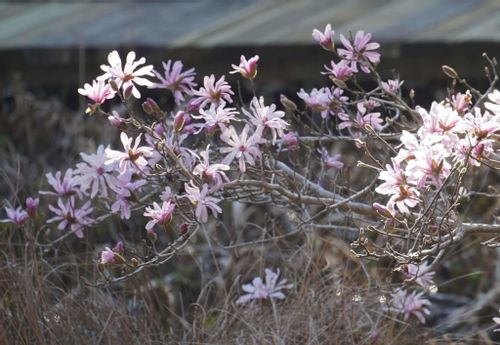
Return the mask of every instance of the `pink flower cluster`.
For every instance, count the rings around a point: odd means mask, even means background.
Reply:
[[[265,276],[264,281],[259,277],[254,278],[251,284],[245,284],[241,287],[246,293],[238,298],[236,302],[238,304],[242,304],[252,302],[256,302],[264,300],[269,300],[274,298],[279,299],[284,299],[285,296],[282,290],[285,289],[291,289],[294,284],[287,284],[287,279],[279,280],[280,272],[278,268],[276,273],[269,269],[265,269]]]

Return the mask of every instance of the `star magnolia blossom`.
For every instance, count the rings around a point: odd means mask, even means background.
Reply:
[[[411,293],[409,293],[405,290],[399,289],[393,295],[390,305],[386,310],[391,311],[398,313],[404,314],[404,320],[406,321],[410,315],[416,316],[421,323],[425,323],[425,315],[430,315],[430,311],[427,307],[431,305],[431,302],[427,299],[423,297],[423,292],[418,293],[414,291]]]
[[[205,178],[212,183],[212,189],[213,191],[221,189],[223,186],[224,181],[229,182],[228,178],[224,172],[230,169],[229,165],[223,164],[210,164],[209,157],[209,149],[210,145],[208,145],[205,151],[201,151],[200,155],[202,159],[199,164],[194,167],[193,173],[200,176],[201,178]]]
[[[226,104],[223,100],[219,105],[211,104],[210,108],[206,110],[200,109],[199,111],[200,115],[192,115],[193,118],[198,119],[202,119],[204,123],[196,126],[200,126],[200,132],[202,129],[206,129],[211,132],[218,128],[222,131],[226,130],[226,125],[230,123],[230,121],[235,120],[238,113],[235,108],[225,108]]]
[[[132,181],[133,174],[129,169],[122,174],[117,177],[117,183],[110,186],[116,193],[116,201],[112,204],[111,209],[112,213],[116,213],[120,212],[121,219],[129,219],[131,215],[131,211],[130,206],[129,199],[132,195],[132,192],[138,189],[146,184],[146,180],[142,179],[137,179],[134,181]]]
[[[402,271],[404,275],[406,280],[413,281],[421,286],[425,289],[429,288],[433,283],[433,279],[435,272],[431,271],[429,265],[424,262],[417,265],[413,264],[403,265]]]
[[[234,93],[231,89],[230,85],[225,81],[225,76],[222,76],[216,83],[214,74],[212,74],[210,77],[206,76],[204,78],[204,86],[197,90],[193,91],[193,97],[192,104],[203,108],[209,103],[214,104],[218,104],[224,100],[229,103],[232,103],[231,95],[234,95]]]
[[[332,59],[331,64],[331,68],[330,68],[326,65],[324,65],[325,71],[320,74],[327,75],[331,75],[337,79],[344,81],[348,79],[353,75],[353,71],[351,67],[349,65],[349,61],[345,60],[342,60],[338,62],[340,63],[335,63]]]
[[[109,65],[101,65],[101,68],[105,73],[96,79],[104,81],[111,80],[117,84],[119,88],[126,90],[131,87],[132,89],[132,95],[138,99],[142,96],[136,86],[136,85],[148,87],[153,86],[153,83],[144,77],[153,76],[153,65],[148,65],[138,68],[138,67],[146,62],[146,59],[143,57],[136,61],[136,55],[134,51],[132,51],[127,54],[125,66],[122,66],[122,61],[117,51],[115,50],[108,55],[108,61]]]
[[[380,54],[374,51],[381,46],[377,43],[373,42],[369,43],[371,39],[371,34],[369,33],[365,34],[364,31],[359,31],[355,34],[354,42],[351,42],[341,34],[340,39],[345,49],[337,49],[337,54],[350,62],[353,72],[358,72],[358,66],[363,72],[368,73],[370,72],[368,63],[377,64],[380,60]]]
[[[153,70],[153,72],[160,82],[152,84],[151,88],[164,88],[169,90],[173,93],[175,101],[178,105],[185,100],[184,94],[191,94],[191,90],[196,86],[194,79],[196,75],[194,67],[185,71],[182,71],[183,65],[181,61],[176,61],[172,63],[171,59],[166,62],[162,62],[164,69],[164,74],[162,75],[158,72]]]
[[[334,51],[334,37],[335,33],[332,29],[331,24],[327,24],[325,28],[324,32],[322,32],[316,29],[314,29],[312,35],[315,41],[319,43],[323,49],[327,50],[328,51]]]
[[[322,118],[326,118],[329,114],[333,116],[334,115],[342,110],[342,106],[348,101],[348,97],[343,96],[343,90],[339,88],[335,88],[333,91],[329,88],[324,87],[320,89],[313,88],[309,94],[302,89],[296,94],[302,99],[303,99],[307,106],[314,111],[321,113]]]
[[[163,201],[161,208],[157,202],[153,202],[153,207],[146,207],[144,214],[144,216],[152,218],[146,225],[146,230],[151,233],[156,224],[164,225],[170,222],[172,218],[175,208],[175,204],[170,201]]]
[[[225,164],[230,164],[234,159],[238,159],[239,163],[239,168],[241,172],[246,172],[246,162],[253,166],[255,163],[255,158],[260,156],[261,152],[257,146],[262,140],[260,136],[256,133],[249,137],[249,127],[247,124],[242,131],[241,135],[238,135],[233,126],[230,127],[221,134],[221,140],[227,143],[231,147],[225,147],[220,149],[220,153],[227,154],[221,163]]]
[[[89,200],[80,208],[76,208],[75,203],[75,198],[71,197],[65,204],[61,198],[58,199],[57,204],[58,208],[57,208],[49,204],[49,210],[56,214],[56,216],[47,220],[48,223],[59,221],[58,230],[65,230],[69,224],[71,232],[73,232],[79,238],[83,238],[83,231],[84,227],[92,223],[93,220],[87,216],[93,211],[93,209]]]
[[[389,93],[396,94],[404,82],[405,81],[400,81],[396,79],[397,80],[389,80],[386,82],[381,82],[381,83],[383,90]]]
[[[89,188],[91,188],[90,197],[92,199],[98,194],[104,198],[108,197],[108,186],[117,184],[116,177],[111,174],[114,172],[114,164],[106,164],[107,159],[104,146],[100,145],[98,148],[96,153],[90,155],[83,153],[80,154],[84,162],[77,164],[77,169],[74,171],[79,175],[78,182],[79,180],[80,190],[85,194]]]
[[[210,210],[215,217],[218,213],[222,213],[222,209],[218,205],[220,199],[213,197],[208,195],[209,189],[207,184],[203,184],[201,191],[198,187],[194,185],[193,181],[184,184],[187,195],[186,196],[191,202],[194,205],[196,205],[195,215],[198,221],[205,224],[208,220],[208,210]]]
[[[100,263],[104,265],[114,263],[116,254],[108,247],[106,247],[104,251],[101,252],[101,254]]]
[[[257,63],[259,59],[259,58],[258,54],[251,58],[247,61],[247,60],[244,55],[241,55],[240,60],[240,62],[239,66],[232,64],[232,68],[235,70],[228,72],[231,74],[239,73],[245,78],[252,80],[256,77],[257,73]]]
[[[8,219],[0,220],[0,222],[4,222],[5,223],[9,222],[13,223],[17,225],[21,225],[26,222],[29,218],[29,214],[24,210],[20,207],[16,208],[16,209],[8,207],[4,207],[7,214]]]
[[[129,138],[126,133],[122,132],[120,138],[124,148],[123,152],[107,148],[105,152],[107,159],[104,164],[109,164],[118,163],[122,175],[127,169],[138,170],[143,173],[148,164],[147,157],[151,157],[153,154],[153,150],[151,147],[143,146],[139,147],[141,139],[142,133],[136,138],[134,144],[132,144],[134,139],[131,137]]]
[[[62,174],[60,170],[56,172],[55,176],[51,173],[47,173],[46,175],[48,183],[50,184],[55,191],[55,193],[53,192],[41,191],[40,194],[44,194],[55,195],[62,197],[70,196],[76,193],[81,196],[79,188],[79,180],[77,176],[73,176],[73,169],[68,169],[65,174],[62,180],[61,179]]]
[[[97,104],[103,104],[106,100],[114,98],[116,93],[112,89],[110,85],[103,80],[93,80],[92,85],[85,83],[83,88],[78,88],[78,93],[89,98]]]
[[[265,279],[264,283],[260,277],[254,278],[251,284],[245,284],[241,287],[246,293],[237,299],[236,304],[242,304],[261,300],[277,298],[278,299],[284,299],[285,296],[282,290],[285,289],[291,289],[294,284],[287,284],[287,279],[278,280],[280,275],[280,270],[278,269],[276,273],[269,269],[265,269]]]
[[[368,111],[364,103],[360,102],[356,104],[358,111],[357,111],[355,119],[353,120],[346,114],[339,113],[339,118],[343,120],[338,126],[340,130],[347,128],[365,129],[368,124],[375,132],[380,132],[383,127],[383,121],[379,112],[368,112]],[[356,136],[360,134],[359,132],[355,132]]]
[[[336,154],[332,156],[329,155],[327,150],[324,148],[320,150],[318,148],[318,151],[321,155],[323,163],[327,168],[334,168],[339,169],[343,168],[344,164],[340,159],[343,156],[340,154]]]
[[[285,129],[290,125],[282,119],[286,114],[282,111],[276,111],[276,105],[272,104],[269,106],[265,106],[263,97],[258,98],[254,97],[250,104],[250,112],[242,108],[243,113],[249,118],[251,123],[256,127],[256,133],[261,136],[266,128],[270,130],[272,134],[272,143],[275,144],[277,137],[283,137]]]

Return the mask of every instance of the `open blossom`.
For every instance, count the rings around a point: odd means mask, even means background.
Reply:
[[[118,112],[114,110],[110,113],[112,114],[108,116],[108,120],[113,127],[118,128],[119,128],[126,124],[126,120],[120,116]]]
[[[224,172],[230,169],[229,165],[217,163],[215,164],[210,164],[209,155],[209,149],[210,145],[208,145],[205,151],[201,151],[200,155],[202,159],[199,164],[194,167],[193,173],[200,176],[201,178],[205,178],[213,184],[213,189],[218,190],[223,186],[224,181],[229,182],[228,178]]]
[[[368,63],[377,64],[380,60],[380,54],[374,51],[380,47],[379,43],[371,42],[371,34],[369,33],[365,34],[364,31],[358,31],[356,34],[353,42],[350,41],[342,35],[340,35],[340,39],[345,48],[346,49],[338,49],[337,51],[339,55],[350,62],[351,68],[354,72],[358,72],[358,66],[364,73],[369,73]]]
[[[465,112],[469,110],[470,106],[472,103],[472,98],[471,94],[469,90],[467,90],[465,94],[463,94],[459,92],[457,94],[453,95],[452,94],[451,102],[449,99],[448,101],[453,108],[455,110],[460,114],[464,114]]]
[[[342,60],[337,63],[335,63],[332,59],[331,64],[331,68],[330,68],[326,65],[324,65],[325,71],[320,74],[326,75],[330,75],[336,78],[337,79],[344,81],[348,79],[353,75],[353,71],[348,60]]]
[[[106,247],[101,253],[100,263],[104,265],[106,264],[110,264],[114,263],[116,254],[108,247]]]
[[[429,265],[425,262],[418,265],[412,264],[411,263],[403,266],[402,271],[404,275],[406,280],[414,281],[416,283],[421,286],[425,289],[429,287],[433,284],[433,279],[435,272],[431,271]]]
[[[131,215],[131,211],[130,206],[129,199],[132,195],[132,192],[138,189],[147,183],[145,179],[139,179],[133,180],[133,173],[129,170],[122,174],[117,177],[117,183],[109,186],[114,190],[116,194],[116,201],[112,204],[111,209],[112,213],[116,213],[120,212],[121,219],[129,219]]]
[[[415,183],[418,189],[422,189],[426,183],[430,180],[435,186],[439,187],[448,176],[451,170],[451,164],[445,159],[448,154],[444,150],[440,150],[427,146],[423,146],[420,150],[413,153],[415,158],[409,161],[406,170],[408,179],[411,183]]]
[[[322,118],[326,118],[329,114],[334,115],[342,110],[342,106],[348,101],[348,97],[343,96],[343,90],[339,88],[335,88],[333,91],[329,88],[324,87],[320,89],[313,88],[309,94],[302,89],[296,94],[305,102],[308,107],[317,112],[321,112]]]
[[[419,136],[423,136],[422,132],[425,132],[433,134],[439,134],[459,132],[463,129],[458,125],[462,119],[457,112],[453,108],[446,104],[442,103],[433,102],[430,111],[428,112],[421,107],[416,107],[417,112],[419,113],[423,121],[423,126],[419,130]]]
[[[293,151],[299,149],[300,147],[298,136],[297,132],[287,132],[282,138],[282,144],[286,146],[288,150]]]
[[[375,132],[380,132],[383,127],[383,120],[379,112],[368,112],[367,108],[363,102],[360,102],[356,104],[358,110],[355,119],[351,119],[347,114],[339,114],[339,118],[343,120],[339,125],[339,129],[352,128],[361,129],[365,129],[367,125],[371,126]]]
[[[499,90],[495,90],[489,94],[488,95],[488,102],[485,102],[485,108],[493,114],[497,114],[496,115],[500,114],[500,92]]]
[[[134,144],[132,144],[134,140],[131,136],[130,139],[125,132],[121,132],[120,138],[124,148],[123,152],[107,148],[105,152],[107,159],[104,164],[109,164],[118,163],[120,170],[122,174],[128,169],[132,168],[141,171],[145,169],[148,164],[147,157],[151,157],[153,154],[153,150],[151,147],[143,146],[139,147],[141,139],[142,133],[136,138]]]
[[[265,269],[265,278],[264,283],[260,277],[254,278],[251,284],[246,284],[242,285],[242,289],[247,293],[237,299],[236,304],[242,304],[262,300],[275,298],[284,300],[285,296],[282,290],[292,288],[294,284],[287,284],[287,279],[283,279],[279,282],[280,271],[278,268],[276,273],[269,269]]]
[[[152,218],[146,225],[146,230],[151,232],[156,224],[164,225],[170,222],[172,218],[175,207],[175,203],[168,201],[163,201],[162,206],[155,202],[153,202],[153,207],[146,207],[144,214],[144,216]]]
[[[244,109],[241,111],[249,118],[251,123],[256,127],[256,132],[262,136],[263,133],[266,128],[270,130],[272,134],[272,143],[275,144],[277,137],[283,137],[284,131],[288,126],[288,123],[282,119],[286,114],[282,111],[276,111],[276,105],[272,104],[269,106],[265,106],[263,97],[258,98],[254,97],[250,104],[250,112]]]
[[[223,100],[218,104],[211,104],[210,108],[205,110],[201,108],[199,111],[200,115],[192,115],[193,118],[197,119],[201,119],[205,122],[200,125],[196,125],[200,127],[200,130],[204,128],[210,132],[218,128],[223,131],[230,122],[230,121],[235,120],[235,117],[238,113],[235,108],[225,108],[226,104]]]
[[[48,183],[50,184],[55,191],[55,193],[53,192],[41,191],[40,194],[56,195],[60,197],[70,196],[76,193],[80,196],[81,194],[79,188],[79,180],[78,176],[73,176],[73,169],[68,169],[65,173],[64,177],[61,179],[62,174],[60,170],[56,172],[55,176],[51,173],[47,173],[46,175]]]
[[[332,156],[329,155],[327,150],[323,147],[320,151],[318,148],[318,152],[320,152],[322,159],[324,165],[328,168],[334,168],[339,169],[343,168],[344,164],[340,159],[343,156],[340,154],[335,154]]]
[[[78,93],[82,95],[87,97],[97,104],[103,104],[107,99],[111,99],[115,97],[115,93],[109,84],[102,80],[93,80],[92,85],[85,83],[83,88],[78,88]]]
[[[334,38],[335,33],[332,29],[331,24],[327,24],[325,28],[324,32],[322,32],[316,29],[314,29],[312,35],[315,41],[319,43],[323,49],[330,51],[334,51]]]
[[[184,184],[187,195],[186,196],[191,202],[194,206],[196,204],[195,215],[198,221],[205,224],[208,220],[208,210],[210,210],[215,217],[218,213],[222,213],[222,209],[218,205],[220,199],[213,197],[208,195],[209,191],[209,188],[207,184],[203,184],[201,191],[198,187],[194,185],[193,181]]]
[[[473,135],[479,140],[489,137],[496,132],[500,131],[500,112],[494,115],[488,112],[483,113],[480,109],[476,107],[471,112],[464,115],[461,127],[465,129],[467,133]]]
[[[234,93],[231,89],[230,85],[225,81],[225,76],[222,76],[216,83],[215,77],[212,73],[211,77],[205,76],[203,86],[198,90],[193,91],[193,97],[192,104],[204,108],[208,103],[214,104],[218,104],[224,100],[229,103],[232,103],[231,95],[234,95]]]
[[[115,82],[119,88],[127,89],[131,86],[132,90],[132,95],[138,99],[142,96],[136,86],[136,85],[148,87],[154,85],[151,81],[145,78],[147,76],[154,76],[153,71],[153,65],[148,65],[138,68],[138,67],[146,62],[146,59],[143,57],[136,61],[136,55],[134,51],[129,52],[126,58],[126,62],[124,66],[122,66],[122,61],[117,51],[115,50],[108,55],[108,61],[109,65],[101,65],[101,68],[105,73],[96,79],[104,81],[111,80]]]
[[[179,104],[185,100],[184,94],[191,94],[191,89],[197,86],[194,80],[196,75],[194,67],[185,71],[182,71],[183,65],[181,61],[174,61],[168,60],[166,63],[162,62],[164,73],[163,75],[153,69],[153,72],[160,82],[152,84],[151,88],[164,88],[169,90],[173,93],[176,104]]]
[[[247,60],[243,54],[240,58],[240,62],[239,66],[232,64],[233,71],[229,72],[230,74],[239,73],[245,78],[249,79],[251,80],[255,78],[257,74],[257,63],[259,59],[259,58],[258,54],[251,58],[247,61]]]
[[[480,166],[483,159],[487,157],[494,152],[492,142],[492,140],[488,139],[479,140],[474,136],[472,137],[466,137],[459,140],[456,146],[454,153],[454,160],[463,162],[468,161],[471,165],[476,166]]]
[[[93,211],[90,201],[87,201],[81,208],[77,208],[75,204],[75,198],[71,197],[65,204],[60,197],[57,202],[57,208],[49,204],[49,210],[53,212],[55,216],[47,220],[48,223],[59,221],[58,230],[65,230],[69,226],[71,231],[79,238],[83,238],[83,231],[84,227],[92,223],[92,219],[87,216]]]
[[[98,148],[96,153],[91,155],[83,153],[80,154],[84,162],[77,164],[77,168],[75,171],[79,176],[79,182],[80,188],[83,193],[86,193],[89,188],[91,188],[90,197],[93,198],[98,194],[105,198],[108,196],[108,186],[116,184],[116,177],[112,175],[114,168],[114,164],[106,164],[107,157],[106,156],[104,146],[100,145]]]
[[[24,210],[20,207],[16,208],[16,209],[8,207],[4,207],[7,214],[8,219],[0,220],[0,222],[9,222],[13,223],[17,225],[20,225],[26,222],[29,218],[29,214]]]
[[[397,80],[388,80],[387,82],[383,82],[383,80],[381,83],[383,90],[389,93],[396,94],[404,82],[405,81],[400,81],[396,79]]]
[[[226,142],[229,146],[220,149],[220,153],[227,154],[221,163],[225,164],[230,164],[234,159],[238,159],[239,163],[239,168],[241,172],[246,172],[246,161],[251,165],[255,165],[255,158],[260,156],[261,152],[257,145],[262,141],[261,136],[255,133],[249,137],[249,126],[246,125],[239,136],[233,126],[230,127],[223,132],[220,137],[222,141]]]
[[[409,294],[406,290],[400,289],[393,294],[389,307],[386,308],[386,310],[398,313],[404,315],[404,321],[408,320],[409,316],[412,315],[416,316],[421,323],[425,323],[425,315],[430,315],[430,312],[428,308],[431,304],[429,300],[423,297],[423,292],[418,293],[415,291]]]

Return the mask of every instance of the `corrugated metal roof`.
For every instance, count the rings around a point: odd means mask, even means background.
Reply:
[[[425,42],[434,41],[453,42],[476,41],[500,41],[500,0],[494,0],[265,0],[216,0],[178,1],[168,1],[53,3],[0,3],[0,49],[19,48],[72,48],[82,46],[89,48],[129,46],[180,47],[186,46],[203,47],[252,45],[310,44],[312,28],[321,28],[330,22],[338,33],[363,29],[373,33],[376,40],[383,42]]]

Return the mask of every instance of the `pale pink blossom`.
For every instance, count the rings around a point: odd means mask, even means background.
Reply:
[[[460,93],[460,92],[454,95],[452,95],[451,101],[449,101],[454,110],[456,110],[459,114],[463,114],[469,110],[470,106],[472,103],[471,99],[472,97],[469,90],[467,90],[465,94]]]
[[[283,137],[285,129],[290,125],[282,119],[285,115],[285,112],[276,110],[276,105],[272,104],[268,106],[265,105],[263,97],[258,98],[254,97],[250,104],[250,111],[242,109],[243,113],[248,117],[250,121],[255,127],[255,132],[262,136],[264,133],[265,129],[269,129],[272,135],[272,144],[275,145],[277,137]]]
[[[44,194],[55,195],[62,197],[70,196],[76,193],[81,196],[79,188],[79,177],[73,175],[73,169],[68,169],[65,173],[64,177],[61,180],[62,174],[60,170],[56,172],[55,176],[51,173],[47,173],[46,176],[48,182],[56,192],[41,191],[40,194]]]
[[[374,51],[380,47],[379,43],[370,42],[372,35],[369,33],[365,34],[363,30],[356,33],[353,43],[342,35],[340,35],[340,39],[345,48],[346,49],[338,49],[337,51],[339,55],[350,62],[353,72],[358,72],[358,66],[363,72],[368,73],[370,72],[369,63],[378,64],[380,60],[380,54]]]
[[[155,224],[164,225],[170,222],[172,218],[175,208],[175,203],[168,201],[163,201],[162,206],[155,202],[153,202],[153,207],[146,207],[143,215],[146,217],[152,218],[146,225],[146,230],[149,232],[153,231]]]
[[[224,182],[229,182],[228,178],[224,172],[230,169],[229,165],[217,163],[215,164],[210,164],[209,155],[209,151],[210,145],[208,145],[205,151],[200,152],[201,159],[199,164],[195,166],[193,170],[193,174],[197,175],[207,180],[212,183],[212,190],[218,190],[222,187]]]
[[[49,210],[53,212],[56,216],[47,220],[48,223],[59,221],[58,230],[65,230],[69,226],[72,233],[73,233],[79,238],[83,238],[83,230],[85,226],[89,225],[94,221],[88,216],[93,210],[90,201],[87,201],[81,208],[77,208],[75,204],[75,198],[71,197],[65,204],[60,197],[57,202],[57,208],[49,204]]]
[[[126,120],[124,118],[120,117],[119,113],[116,111],[114,110],[110,113],[112,114],[108,116],[108,120],[113,127],[118,128],[119,128],[126,124]]]
[[[409,316],[413,315],[418,318],[421,323],[425,323],[425,315],[430,315],[430,312],[428,308],[431,304],[429,300],[423,297],[423,292],[418,293],[415,291],[409,293],[405,290],[399,288],[393,295],[389,305],[386,310],[398,313],[404,315],[404,321],[408,320]]]
[[[153,76],[153,65],[148,65],[137,68],[141,65],[145,64],[146,59],[143,57],[136,61],[136,55],[134,51],[129,52],[126,58],[126,62],[124,66],[122,66],[122,61],[117,51],[115,50],[108,55],[108,61],[109,65],[101,65],[101,68],[105,73],[96,79],[104,81],[111,80],[115,82],[119,88],[126,90],[130,87],[133,96],[138,99],[142,96],[136,86],[136,84],[140,86],[150,87],[154,84],[144,77]]]
[[[332,168],[339,169],[343,168],[344,164],[340,159],[343,156],[340,154],[329,155],[328,151],[324,148],[323,147],[320,151],[318,148],[318,151],[321,155],[323,163],[327,168]]]
[[[135,140],[131,137],[129,138],[125,132],[121,132],[120,138],[124,148],[124,151],[118,151],[107,148],[105,152],[107,159],[104,164],[109,164],[118,163],[118,165],[122,174],[128,169],[137,170],[142,173],[148,164],[147,158],[153,156],[153,150],[151,147],[143,146],[139,146],[140,144],[142,133]]]
[[[347,114],[339,114],[339,118],[343,121],[337,126],[341,130],[347,128],[361,129],[365,129],[369,125],[376,132],[380,132],[383,128],[383,120],[380,112],[369,112],[362,101],[357,104],[357,111],[355,119],[351,119]]]
[[[264,281],[259,277],[254,278],[251,284],[246,284],[242,285],[242,289],[247,293],[238,298],[236,302],[238,304],[242,304],[250,302],[255,302],[268,299],[284,299],[285,295],[282,289],[291,289],[294,284],[287,284],[287,279],[283,279],[279,281],[280,271],[278,268],[276,273],[269,269],[265,269],[265,279]]]
[[[344,81],[348,79],[353,75],[353,71],[348,60],[342,60],[337,63],[335,63],[332,59],[331,64],[331,68],[330,68],[326,65],[324,65],[325,71],[320,74],[326,75],[330,75],[336,78],[337,79]]]
[[[99,104],[103,104],[106,100],[114,98],[116,93],[112,89],[109,84],[102,80],[93,80],[92,85],[85,83],[83,87],[78,89],[78,93],[91,99],[94,103]]]
[[[185,94],[191,95],[191,90],[197,85],[194,81],[196,74],[194,68],[182,71],[183,65],[181,61],[174,61],[172,65],[172,60],[168,60],[166,63],[162,62],[164,73],[163,75],[153,69],[155,76],[159,79],[159,83],[154,83],[150,88],[164,88],[169,90],[173,93],[176,104],[179,104],[185,100],[184,95]]]
[[[205,110],[201,108],[199,111],[200,115],[191,115],[195,119],[201,119],[205,122],[202,124],[195,125],[201,128],[200,129],[205,129],[211,132],[218,128],[223,131],[230,122],[236,119],[238,112],[235,108],[225,108],[226,104],[223,100],[218,104],[211,104],[209,108]]]
[[[421,107],[417,107],[416,109],[423,121],[423,126],[419,129],[419,134],[422,138],[424,136],[422,132],[442,134],[445,133],[452,133],[461,131],[460,126],[457,126],[462,119],[457,112],[457,111],[448,105],[441,103],[433,102],[430,111],[428,112]]]
[[[327,50],[328,51],[334,51],[334,37],[335,33],[332,29],[331,24],[327,24],[324,30],[324,32],[322,32],[316,29],[314,29],[312,35],[315,41],[319,43],[323,49]]]
[[[463,162],[468,161],[471,165],[476,166],[480,166],[482,160],[486,158],[494,152],[493,147],[492,140],[486,139],[479,140],[474,136],[467,136],[464,138],[459,140],[456,146],[454,153],[454,159],[457,161],[461,161]]]
[[[195,215],[198,221],[205,224],[208,220],[208,210],[212,211],[212,215],[216,217],[218,213],[222,213],[222,209],[218,205],[220,199],[213,197],[208,195],[209,191],[209,188],[207,184],[203,184],[201,191],[198,186],[194,185],[193,180],[188,183],[184,184],[186,192],[186,197],[190,200],[192,204],[196,206]]]
[[[98,148],[96,153],[90,154],[80,153],[81,157],[84,162],[78,163],[75,172],[79,175],[78,180],[80,189],[83,193],[87,193],[87,189],[91,188],[90,194],[90,198],[94,198],[98,194],[104,198],[108,197],[108,186],[116,184],[116,177],[112,174],[114,171],[114,164],[106,164],[107,159],[104,146],[100,145]]]
[[[222,76],[216,83],[215,77],[212,73],[211,77],[205,76],[203,86],[198,90],[193,90],[193,97],[192,104],[203,108],[208,104],[218,104],[223,100],[229,103],[232,103],[231,95],[234,95],[234,93],[231,89],[230,85],[225,81],[225,76]]]
[[[315,88],[308,94],[302,89],[296,94],[302,99],[303,99],[307,106],[314,111],[321,113],[322,118],[326,118],[329,114],[333,116],[334,115],[341,112],[343,105],[348,101],[348,97],[343,96],[343,90],[339,88],[335,88],[333,91],[329,88],[324,87],[319,90]]]
[[[422,189],[429,181],[439,188],[441,186],[443,181],[447,178],[450,173],[451,167],[450,163],[446,159],[448,154],[443,150],[438,150],[432,147],[427,146],[423,146],[419,151],[415,151],[414,154],[415,158],[409,161],[406,169],[408,180],[416,185],[418,189]]]
[[[400,186],[406,183],[406,178],[404,172],[401,167],[399,161],[392,159],[392,164],[386,164],[386,170],[380,172],[378,179],[385,181],[374,190],[378,193],[384,195],[391,195],[398,192],[400,188]]]
[[[397,79],[393,80],[387,80],[387,82],[381,82],[382,88],[385,91],[389,93],[396,94],[404,82],[405,81],[400,81]]]
[[[139,189],[147,183],[145,179],[139,179],[133,180],[133,173],[129,170],[122,174],[117,177],[117,183],[110,186],[116,193],[116,201],[112,204],[111,209],[112,213],[116,213],[120,212],[121,219],[130,219],[131,213],[129,198],[132,196],[132,192]]]
[[[237,65],[232,64],[232,68],[235,70],[229,72],[230,74],[239,73],[245,78],[249,79],[251,80],[255,78],[257,74],[257,63],[259,59],[259,56],[257,55],[254,56],[247,61],[247,60],[244,55],[241,55],[240,59],[240,63],[241,64]]]
[[[480,109],[476,107],[470,112],[464,115],[462,123],[462,127],[465,131],[474,136],[479,140],[483,139],[488,138],[493,134],[500,131],[500,113],[494,115],[488,112],[483,113]]]
[[[116,258],[116,254],[108,247],[106,247],[101,253],[100,263],[104,265],[114,263]]]
[[[229,147],[224,147],[220,149],[220,153],[227,154],[221,163],[229,165],[234,159],[238,159],[239,163],[239,168],[241,172],[246,172],[246,162],[253,166],[255,163],[255,158],[261,155],[261,152],[257,145],[263,141],[257,132],[250,136],[249,135],[249,126],[246,125],[239,136],[233,126],[226,129],[221,135],[220,139],[229,145]]]
[[[425,289],[429,288],[433,283],[433,279],[435,272],[430,271],[430,267],[425,261],[417,265],[411,263],[406,265],[403,265],[401,270],[404,275],[406,280],[413,281]]]
[[[488,93],[488,98],[489,102],[485,102],[485,108],[493,114],[497,116],[500,114],[500,91],[498,90],[494,90],[494,91],[489,94]]]
[[[13,223],[17,225],[21,225],[26,222],[29,218],[29,214],[24,210],[20,207],[16,208],[16,209],[8,207],[4,207],[7,214],[8,219],[0,220],[0,222],[8,223],[7,222]]]
[[[297,132],[287,132],[282,138],[282,144],[283,144],[289,149],[287,150],[293,151],[299,149],[300,145],[299,144],[298,136]]]

